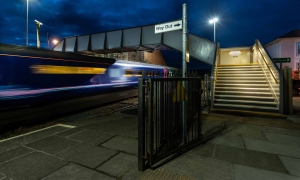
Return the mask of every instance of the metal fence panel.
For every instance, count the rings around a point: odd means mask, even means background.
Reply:
[[[179,153],[194,146],[202,141],[201,107],[201,98],[202,78],[152,78],[150,79],[140,79],[139,82],[139,170],[144,170],[147,165],[152,166],[164,159]]]

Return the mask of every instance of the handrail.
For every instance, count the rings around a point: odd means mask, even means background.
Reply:
[[[214,61],[212,65],[211,78],[212,78],[211,81],[211,107],[215,106],[214,105],[214,101],[215,87],[215,83],[217,79],[216,68],[216,67],[218,64],[217,56],[220,54],[218,54],[219,52],[219,47],[220,47],[219,43],[214,44],[216,45],[215,48]]]
[[[262,67],[262,64],[259,57],[258,56],[258,52],[259,52],[263,59],[264,63],[268,68],[271,73],[274,80],[275,80],[276,84],[280,83],[279,82],[276,78],[274,74],[273,69],[271,71],[271,69],[266,61],[268,60],[265,57],[265,55],[260,48],[262,48],[262,47],[259,41],[257,39],[256,43],[256,47],[255,45],[254,49],[257,48],[257,52],[258,51],[256,55],[257,57],[257,61],[259,61],[259,63],[262,69],[267,81],[268,81],[268,84],[273,93],[274,97],[275,95],[275,99],[277,102],[277,106],[279,103],[279,98],[276,93],[265,71],[265,68]],[[272,62],[271,59],[270,61]],[[268,58],[268,55],[267,56]],[[274,67],[274,64],[273,65]]]
[[[264,60],[264,61],[267,66],[273,77],[273,78],[278,85],[278,82],[274,74],[273,73],[273,72],[270,68],[267,62],[266,61],[265,57],[264,57],[263,53],[262,53],[260,48],[258,48],[259,51]]]

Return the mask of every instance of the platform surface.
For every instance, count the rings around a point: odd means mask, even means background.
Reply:
[[[32,180],[41,179],[45,180],[70,179],[98,179],[190,179],[209,180],[220,179],[225,180],[276,179],[300,180],[300,98],[294,98],[294,115],[288,115],[288,119],[260,118],[209,113],[203,116],[203,133],[223,124],[226,128],[214,138],[206,143],[197,147],[154,170],[149,169],[143,172],[138,171],[138,132],[137,125],[138,115],[122,113],[103,117],[93,117],[85,116],[71,117],[67,123],[60,124],[16,137],[0,141],[0,180],[17,179],[27,179]]]

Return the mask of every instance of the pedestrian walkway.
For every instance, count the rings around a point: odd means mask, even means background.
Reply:
[[[279,180],[284,179],[293,180],[300,179],[300,114],[296,113],[285,119],[261,118],[216,114],[203,115],[203,134],[207,133],[220,126],[225,125],[225,129],[213,139],[206,143],[201,145],[154,170],[138,171],[137,166],[138,142],[137,115],[121,113],[104,117],[76,116],[70,117],[67,123],[60,124],[16,137],[0,141],[0,180],[15,179],[28,179],[32,180],[39,179],[45,180],[70,179],[102,179],[181,179],[191,179],[212,180],[216,179],[229,180],[241,180],[266,179]],[[300,108],[300,103],[293,106]]]

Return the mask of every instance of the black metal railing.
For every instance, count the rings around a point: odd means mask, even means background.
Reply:
[[[184,78],[148,78],[139,78],[139,155],[139,170],[145,170],[146,166],[154,166],[164,160],[169,159],[203,142],[202,139],[202,133],[201,110],[202,78],[198,77]]]

